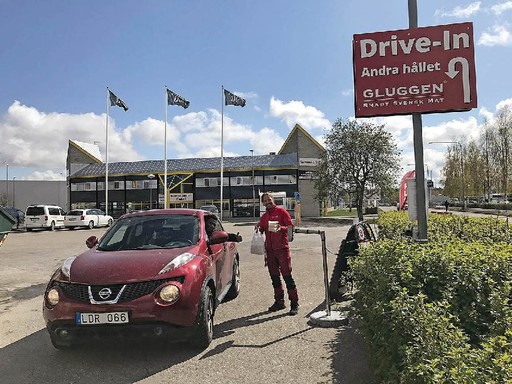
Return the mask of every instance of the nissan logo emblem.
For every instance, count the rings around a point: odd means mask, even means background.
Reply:
[[[109,288],[102,288],[98,293],[101,299],[105,300],[109,298],[112,293],[111,289]]]

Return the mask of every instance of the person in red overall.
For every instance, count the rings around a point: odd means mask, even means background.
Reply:
[[[284,297],[284,291],[281,279],[281,274],[285,282],[289,300],[291,307],[289,315],[296,315],[299,309],[298,294],[295,282],[292,276],[292,268],[288,237],[288,227],[293,226],[291,218],[288,212],[284,209],[275,205],[272,195],[268,193],[262,193],[261,200],[267,211],[261,217],[255,228],[261,232],[265,232],[265,240],[266,262],[274,290],[274,304],[268,308],[268,312],[275,312],[286,308]]]

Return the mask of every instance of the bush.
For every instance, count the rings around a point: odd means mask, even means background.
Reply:
[[[362,329],[369,344],[376,373],[384,382],[419,383],[494,383],[502,383],[512,379],[512,313],[511,304],[512,264],[511,229],[503,220],[471,218],[459,216],[438,216],[429,218],[428,232],[429,242],[425,244],[416,243],[402,234],[407,225],[401,212],[391,212],[379,216],[379,241],[372,246],[361,249],[358,257],[350,261],[353,278],[357,287],[355,309],[362,322]]]

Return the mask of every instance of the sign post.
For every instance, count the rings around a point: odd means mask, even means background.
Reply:
[[[469,22],[463,23],[418,28],[416,0],[409,0],[409,29],[353,35],[353,48],[355,97],[355,117],[368,117],[412,114],[415,160],[416,188],[418,223],[418,241],[427,241],[427,218],[425,202],[424,168],[421,113],[460,111],[467,111],[477,106],[476,79],[474,56],[473,24]]]

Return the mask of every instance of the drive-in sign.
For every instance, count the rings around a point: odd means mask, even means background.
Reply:
[[[355,99],[355,117],[366,117],[418,113],[461,111],[469,110],[477,106],[476,79],[474,56],[473,24],[468,22],[455,24],[374,33],[356,34],[353,40]]]

